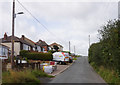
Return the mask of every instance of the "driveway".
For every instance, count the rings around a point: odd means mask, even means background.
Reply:
[[[105,83],[105,82],[93,69],[89,64],[88,62],[88,58],[86,57],[79,57],[75,62],[75,63],[62,73],[58,75],[54,78],[53,79],[53,80],[48,83]]]

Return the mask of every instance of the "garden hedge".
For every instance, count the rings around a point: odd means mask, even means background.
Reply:
[[[52,60],[53,58],[52,53],[43,53],[35,52],[31,52],[23,50],[21,51],[20,52],[20,56],[21,56],[28,59],[29,60],[44,60],[44,61],[48,60]]]

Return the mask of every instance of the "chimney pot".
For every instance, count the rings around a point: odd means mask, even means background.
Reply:
[[[25,36],[23,34],[22,36],[22,40],[24,40]]]
[[[4,40],[7,40],[7,33],[5,32],[4,36]]]

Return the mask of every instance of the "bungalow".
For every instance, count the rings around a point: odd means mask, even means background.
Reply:
[[[45,41],[39,40],[40,41],[36,42],[41,48],[42,46],[42,51],[44,52],[48,52],[49,50],[49,46]]]
[[[33,45],[30,43],[26,41],[22,38],[17,38],[19,37],[14,36],[14,54],[15,56],[19,55],[20,50],[32,50],[33,49]],[[12,36],[7,36],[6,32],[4,35],[4,36],[5,37],[0,39],[1,41],[2,39],[1,44],[6,46],[10,48],[11,51],[12,46],[11,42]]]
[[[55,45],[59,47],[58,51],[63,51],[63,46],[59,44],[55,43],[53,43],[49,45],[51,48],[51,49],[55,50],[54,48],[54,44]]]
[[[8,59],[9,51],[9,47],[8,47],[4,45],[0,44],[0,59]]]

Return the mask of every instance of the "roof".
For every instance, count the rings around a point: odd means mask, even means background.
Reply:
[[[54,46],[54,45],[58,46],[63,47],[63,46],[54,42],[55,43],[53,43],[48,46]]]
[[[35,47],[36,44],[38,44],[33,41],[27,38],[23,35],[22,36],[20,39],[22,39],[22,41],[24,36],[24,40],[24,41],[30,44],[31,44],[31,46]]]
[[[36,42],[38,45],[43,46],[48,46],[48,45],[45,41],[39,40],[40,41]]]
[[[1,44],[0,45],[1,45],[9,49],[9,47],[5,45]]]
[[[22,40],[22,39],[15,36],[14,37],[14,42],[20,42],[28,45],[32,45],[24,40]],[[2,39],[2,43],[4,43],[11,42],[12,36],[7,36],[7,39],[2,38],[1,41]]]

